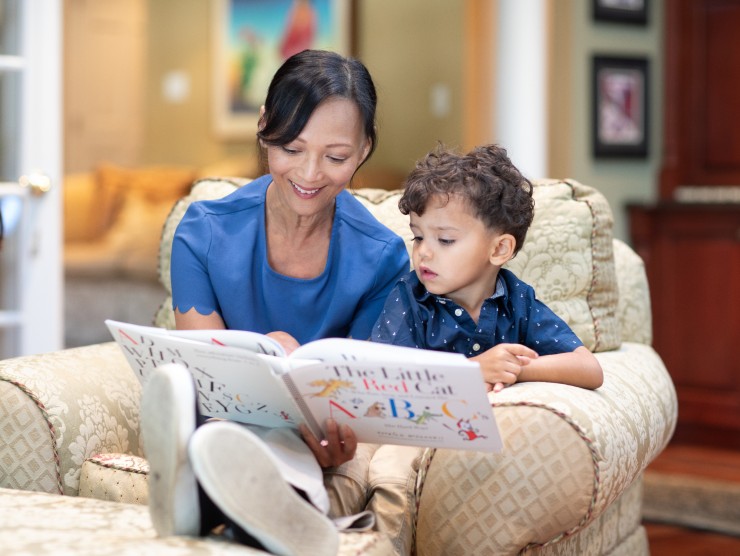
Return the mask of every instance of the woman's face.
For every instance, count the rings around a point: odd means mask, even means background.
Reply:
[[[275,191],[284,205],[300,216],[313,216],[333,208],[335,197],[346,187],[356,170],[368,154],[371,145],[364,134],[359,110],[354,102],[343,98],[329,98],[316,108],[298,137],[287,145],[267,147],[267,159]]]

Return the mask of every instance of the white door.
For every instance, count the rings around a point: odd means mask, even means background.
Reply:
[[[60,349],[63,345],[61,188],[62,178],[61,114],[62,0],[0,0],[0,199],[5,235],[0,252],[0,358],[43,352]]]

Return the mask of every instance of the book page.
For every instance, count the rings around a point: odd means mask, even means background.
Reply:
[[[119,345],[133,370],[143,384],[155,368],[170,363],[177,363],[189,370],[196,384],[199,408],[202,415],[271,427],[295,427],[305,421],[282,380],[278,379],[272,368],[280,368],[285,359],[253,352],[245,349],[205,343],[168,334],[160,334],[160,329],[107,321],[111,333]]]
[[[337,361],[341,360],[377,362],[381,363],[387,361],[416,363],[427,362],[437,365],[446,364],[479,367],[476,363],[471,362],[461,354],[418,349],[360,340],[340,338],[326,338],[303,344],[288,356],[295,359],[308,359],[326,361]]]
[[[127,330],[132,330],[140,334],[169,336],[187,339],[208,344],[235,347],[249,350],[254,352],[283,357],[287,355],[280,344],[268,336],[254,332],[222,329],[216,330],[172,330],[156,327],[150,327],[120,322],[109,319],[105,321],[108,328],[125,326]]]
[[[200,341],[211,344],[247,349],[254,352],[279,357],[286,357],[287,355],[282,347],[279,343],[268,336],[254,332],[238,330],[225,330],[178,330],[168,331],[172,336]]]

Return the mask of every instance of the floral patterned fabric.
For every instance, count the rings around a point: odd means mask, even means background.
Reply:
[[[141,456],[143,452],[139,436],[139,405],[141,386],[117,345],[112,342],[96,345],[0,361],[0,430],[4,436],[0,447],[0,486],[77,495],[82,464],[88,457],[100,453],[128,453]]]
[[[644,262],[630,247],[620,240],[615,239],[613,243],[615,262],[617,260],[616,273],[619,292],[626,292],[619,296],[617,311],[620,323],[622,341],[640,343],[648,345],[652,345],[652,319],[649,288]]]
[[[2,553],[17,556],[32,556],[51,553],[56,556],[98,556],[185,555],[254,556],[267,554],[260,550],[231,542],[220,537],[197,538],[185,537],[157,538],[151,523],[147,507],[140,505],[116,503],[79,497],[62,496],[0,488],[0,545]],[[340,549],[337,556],[387,556],[394,552],[390,543],[382,534],[370,533],[340,533]]]
[[[612,240],[613,217],[606,199],[596,190],[573,180],[537,180],[534,188],[535,216],[521,251],[506,266],[535,289],[539,298],[563,318],[591,351],[605,351],[618,348],[621,342],[619,324],[616,316],[618,295]]]

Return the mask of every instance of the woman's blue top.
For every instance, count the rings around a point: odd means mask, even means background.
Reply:
[[[199,314],[208,315],[215,311],[222,317],[227,328],[266,333],[277,331],[286,331],[302,344],[320,338],[350,336],[357,339],[367,339],[390,291],[399,278],[409,270],[409,259],[402,239],[379,222],[346,190],[337,195],[327,263],[322,275],[309,279],[294,278],[276,273],[268,264],[265,218],[265,196],[272,177],[266,174],[221,199],[191,203],[176,231],[173,242],[171,272],[174,307],[183,313],[194,307]]]

